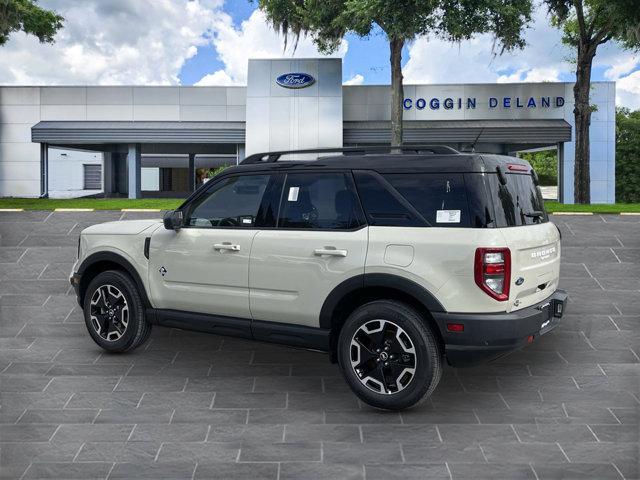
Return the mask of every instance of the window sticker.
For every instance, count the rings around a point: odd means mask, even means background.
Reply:
[[[461,219],[461,210],[437,210],[436,219],[436,223],[460,223]]]
[[[288,201],[292,202],[296,202],[298,198],[299,191],[299,187],[290,187],[288,195]]]

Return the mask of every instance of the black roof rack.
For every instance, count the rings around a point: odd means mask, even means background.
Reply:
[[[279,151],[258,153],[249,156],[244,159],[241,164],[273,163],[278,161],[282,155],[293,154],[326,153],[365,154],[369,153],[386,152],[394,150],[399,150],[402,152],[412,152],[416,154],[427,153],[432,154],[455,155],[460,154],[460,152],[448,146],[440,145],[404,145],[402,146],[373,146],[351,147],[323,148]]]

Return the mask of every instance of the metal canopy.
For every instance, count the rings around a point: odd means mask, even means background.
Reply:
[[[179,122],[157,121],[42,121],[32,127],[31,132],[32,142],[57,144],[136,143],[245,143],[245,122]]]
[[[485,143],[490,142],[509,144],[552,144],[571,140],[571,126],[564,120],[551,119],[553,120],[463,120],[429,121],[404,121],[404,129],[403,140],[408,143],[471,143],[480,135],[479,142]],[[344,126],[344,144],[351,144],[390,143],[390,121],[345,121]]]

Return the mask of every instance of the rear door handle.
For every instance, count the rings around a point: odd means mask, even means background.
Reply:
[[[240,245],[228,243],[226,242],[224,243],[218,243],[214,244],[214,250],[224,250],[233,251],[235,252],[240,251]]]
[[[346,251],[348,250],[341,250],[333,248],[329,248],[325,247],[325,248],[314,249],[314,255],[318,256],[322,256],[326,255],[331,256],[346,257],[348,252]]]

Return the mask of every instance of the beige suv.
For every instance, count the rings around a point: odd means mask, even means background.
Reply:
[[[379,148],[276,152],[254,155],[210,180],[164,219],[111,222],[86,228],[80,237],[79,256],[71,277],[92,338],[104,349],[123,353],[145,343],[153,324],[272,342],[330,352],[331,361],[338,362],[348,384],[364,402],[383,409],[405,409],[427,398],[440,380],[443,360],[457,367],[490,360],[530,343],[556,326],[564,311],[567,295],[558,288],[560,257],[560,233],[546,215],[534,170],[522,159],[484,154],[462,154],[442,145],[399,148],[394,154]],[[295,161],[308,153],[319,157],[316,161]]]

